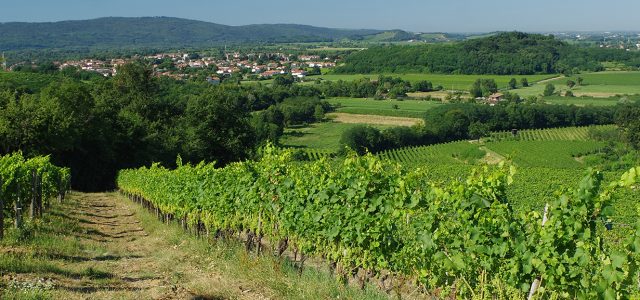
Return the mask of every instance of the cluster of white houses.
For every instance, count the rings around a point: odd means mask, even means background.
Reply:
[[[307,76],[306,68],[331,68],[336,66],[336,62],[316,55],[302,55],[298,57],[281,53],[256,53],[242,54],[236,53],[226,53],[222,59],[217,59],[213,57],[201,57],[197,55],[192,56],[187,53],[163,53],[141,57],[135,57],[131,60],[143,58],[154,63],[154,71],[159,76],[169,76],[177,78],[184,78],[189,76],[182,71],[189,68],[201,69],[210,68],[215,75],[208,79],[226,77],[236,73],[255,75],[260,78],[268,78],[282,74],[289,74],[299,78]],[[97,72],[105,76],[111,76],[117,74],[117,67],[130,61],[126,59],[114,59],[107,61],[92,59],[69,61],[59,64],[60,69],[71,66],[84,70]],[[166,68],[161,65],[170,60],[171,68]]]
[[[75,67],[82,70],[96,72],[104,76],[112,76],[117,74],[117,67],[128,62],[124,59],[112,59],[108,61],[104,61],[95,59],[84,59],[80,60],[67,61],[59,65],[59,68],[62,69],[68,67]]]

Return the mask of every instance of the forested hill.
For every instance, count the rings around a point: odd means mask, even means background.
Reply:
[[[574,72],[578,70],[598,71],[602,69],[601,62],[613,61],[636,67],[640,66],[640,53],[614,49],[587,48],[570,45],[551,36],[514,32],[510,32],[451,44],[414,45],[408,46],[378,46],[353,54],[346,59],[345,64],[336,70],[337,73],[397,73],[414,72],[468,74],[545,74]]]
[[[303,42],[332,41],[346,38],[353,39],[360,39],[385,32],[378,30],[351,30],[324,28],[302,25],[285,24],[263,25],[231,26],[192,20],[166,17],[144,17],[134,18],[111,17],[90,20],[54,22],[52,23],[0,23],[0,50],[4,51],[30,49],[119,48],[173,48],[177,45],[181,47],[197,47],[217,45],[226,43],[267,42]]]

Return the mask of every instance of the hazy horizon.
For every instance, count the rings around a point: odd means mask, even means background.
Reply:
[[[226,3],[213,3],[203,0],[193,0],[188,4],[162,0],[151,1],[147,0],[131,1],[117,0],[106,2],[91,0],[64,0],[55,2],[40,0],[29,0],[4,6],[0,13],[0,22],[51,22],[71,20],[83,20],[107,17],[142,17],[163,16],[190,19],[228,25],[271,24],[299,24],[323,27],[353,29],[380,29],[385,30],[398,29],[415,32],[432,32],[469,33],[500,31],[554,32],[577,32],[640,31],[640,27],[635,20],[635,12],[640,11],[640,1],[612,0],[604,4],[595,0],[558,2],[547,0],[523,3],[503,0],[497,0],[490,3],[470,0],[438,1],[403,0],[392,3],[380,0],[364,1],[360,0],[348,2],[333,0],[318,1],[313,3],[302,3],[291,0],[269,1],[243,0]]]

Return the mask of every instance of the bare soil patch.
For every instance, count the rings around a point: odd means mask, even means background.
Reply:
[[[397,126],[406,126],[408,127],[421,124],[424,122],[420,119],[416,118],[398,117],[387,116],[373,115],[349,114],[345,113],[331,113],[326,116],[330,118],[335,122],[341,123],[360,124],[384,125]]]

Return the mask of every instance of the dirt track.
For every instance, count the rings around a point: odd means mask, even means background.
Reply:
[[[147,214],[145,223],[140,214],[145,214],[140,208],[125,198],[115,194],[87,194],[73,193],[71,201],[76,204],[77,210],[68,212],[70,217],[78,220],[81,229],[77,236],[81,244],[86,244],[87,249],[101,249],[100,253],[92,253],[88,257],[70,261],[65,260],[67,269],[95,269],[106,274],[90,280],[83,278],[74,279],[66,278],[56,278],[56,289],[62,289],[66,298],[90,299],[267,299],[263,295],[242,288],[242,283],[230,278],[225,278],[216,272],[212,262],[205,257],[199,258],[197,251],[190,251],[188,237],[183,234],[175,234],[176,230],[154,220]],[[143,223],[152,228],[150,232],[143,228]]]

